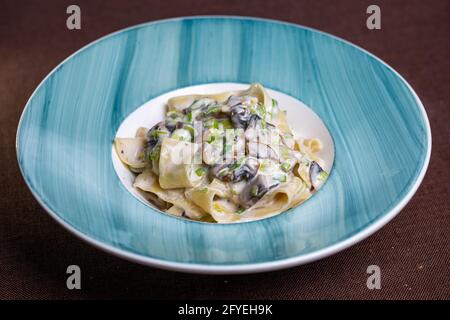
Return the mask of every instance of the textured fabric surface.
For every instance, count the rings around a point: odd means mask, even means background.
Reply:
[[[83,299],[102,298],[205,299],[306,299],[310,298],[341,299],[450,299],[450,203],[449,199],[450,127],[450,114],[448,102],[450,98],[450,41],[450,1],[377,1],[382,13],[382,30],[370,31],[366,28],[366,9],[371,1],[169,1],[76,1],[82,11],[82,30],[72,32],[66,28],[66,9],[73,1],[35,1],[2,1],[0,13],[0,155],[3,166],[0,188],[0,299]],[[209,276],[174,273],[133,264],[99,251],[72,236],[49,217],[26,188],[17,165],[15,151],[15,134],[20,115],[28,98],[44,76],[63,59],[84,45],[106,34],[138,23],[170,17],[203,14],[224,14],[257,16],[294,22],[332,33],[363,47],[381,58],[401,73],[417,92],[425,106],[430,120],[433,138],[433,147],[430,165],[422,185],[412,200],[393,221],[369,238],[342,252],[314,263],[285,270],[263,274],[232,276]],[[82,272],[82,290],[66,289],[66,267],[72,264],[80,265]],[[366,268],[374,264],[380,266],[382,275],[382,290],[368,290]]]

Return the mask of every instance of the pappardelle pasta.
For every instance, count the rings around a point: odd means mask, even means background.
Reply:
[[[136,176],[133,185],[143,197],[160,209],[170,214],[200,221],[227,223],[257,220],[278,214],[303,202],[321,187],[329,175],[322,168],[324,163],[316,154],[323,148],[320,140],[297,137],[287,123],[286,112],[280,109],[276,100],[271,98],[262,85],[255,83],[246,90],[233,91],[210,95],[188,95],[175,97],[168,100],[166,118],[151,128],[138,128],[134,138],[116,138],[114,144],[118,157]]]

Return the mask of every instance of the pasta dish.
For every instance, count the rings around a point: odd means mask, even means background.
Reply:
[[[322,148],[321,140],[314,138],[299,137],[289,128],[286,112],[279,107],[277,100],[271,98],[261,84],[252,84],[248,89],[208,95],[193,94],[169,98],[165,118],[151,128],[138,128],[135,137],[115,138],[114,145],[118,157],[136,176],[133,185],[141,195],[159,209],[170,214],[200,221],[226,223],[257,220],[278,214],[303,202],[314,194],[327,179],[328,173],[321,168],[325,166],[317,154]]]

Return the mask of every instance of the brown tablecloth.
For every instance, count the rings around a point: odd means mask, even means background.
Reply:
[[[330,0],[290,1],[267,0],[173,1],[169,0],[149,1],[66,1],[6,1],[0,3],[0,161],[2,168],[0,191],[0,298],[69,299],[110,298],[211,299],[229,298],[234,299],[374,298],[385,299],[413,299],[450,298],[450,182],[450,1],[393,0],[376,2],[381,8],[382,30],[370,31],[366,28],[366,9],[373,1]],[[415,89],[425,105],[431,124],[433,136],[433,149],[429,169],[422,185],[413,199],[395,219],[376,234],[347,250],[314,263],[268,274],[233,276],[206,276],[175,273],[132,264],[104,253],[77,239],[54,222],[38,204],[25,185],[16,162],[15,136],[18,120],[28,98],[44,76],[63,59],[84,45],[110,32],[139,23],[168,17],[203,14],[223,14],[258,16],[289,21],[324,30],[355,43],[379,56],[402,74]],[[73,3],[79,4],[82,14],[82,30],[70,32],[66,27],[66,7]],[[80,265],[82,272],[82,290],[66,289],[66,267],[71,264]],[[366,268],[373,264],[379,265],[382,273],[382,290],[368,290]]]

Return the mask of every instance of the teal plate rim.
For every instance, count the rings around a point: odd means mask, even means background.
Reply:
[[[27,102],[19,120],[16,136],[16,155],[21,173],[28,187],[38,202],[48,213],[57,222],[76,236],[90,244],[104,251],[121,258],[141,264],[176,271],[210,274],[231,274],[265,272],[292,267],[318,260],[343,250],[361,241],[380,229],[397,215],[411,199],[419,187],[426,173],[430,161],[432,142],[430,123],[425,109],[417,94],[407,81],[393,68],[381,59],[362,48],[346,40],[323,31],[293,23],[271,19],[231,15],[204,15],[199,16],[187,16],[156,20],[135,25],[110,33],[82,47],[59,63],[40,83],[33,92]],[[418,106],[425,126],[426,140],[426,152],[421,170],[415,177],[415,181],[401,200],[392,208],[379,216],[368,225],[347,238],[319,250],[291,257],[269,261],[250,263],[226,264],[210,264],[190,262],[177,262],[146,256],[113,246],[83,233],[67,222],[49,207],[40,197],[29,181],[20,162],[19,135],[26,111],[35,95],[44,83],[65,63],[79,53],[101,41],[114,36],[120,33],[159,23],[174,21],[187,20],[200,19],[231,19],[250,20],[275,23],[311,31],[326,36],[355,48],[377,61],[397,76],[410,92]]]

